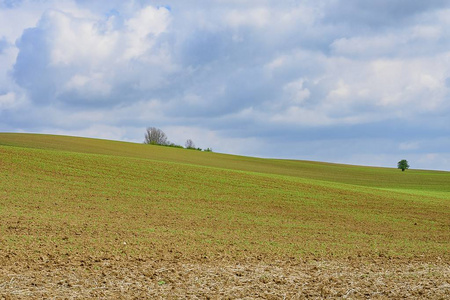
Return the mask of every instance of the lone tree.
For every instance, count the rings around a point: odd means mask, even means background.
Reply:
[[[195,149],[195,145],[193,141],[190,139],[188,139],[185,144],[185,147],[188,149]]]
[[[164,145],[167,145],[168,143],[167,137],[165,133],[160,129],[153,127],[149,127],[146,132],[144,144]]]
[[[407,160],[404,159],[398,162],[398,169],[402,169],[400,170],[404,171],[410,167]]]

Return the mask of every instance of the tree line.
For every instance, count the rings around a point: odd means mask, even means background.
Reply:
[[[185,147],[173,143],[168,140],[167,136],[161,129],[153,127],[149,127],[146,131],[145,137],[144,144],[158,145],[171,147],[191,149],[201,151],[212,152],[211,148],[202,149],[200,148],[196,148],[195,144],[194,143],[191,139],[188,139],[185,143]]]
[[[146,131],[145,137],[144,144],[158,145],[172,147],[190,149],[201,151],[212,152],[211,148],[202,149],[195,146],[194,142],[190,139],[186,140],[184,147],[180,145],[175,144],[169,141],[166,134],[160,129],[155,127],[149,127]],[[403,171],[404,171],[410,167],[407,160],[403,159],[397,163],[397,167]]]

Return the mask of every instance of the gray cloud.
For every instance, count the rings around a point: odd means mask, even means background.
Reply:
[[[335,1],[325,9],[326,13],[326,20],[330,22],[342,23],[352,25],[356,24],[365,30],[369,29],[378,30],[385,27],[404,25],[414,21],[419,16],[443,8],[448,8],[449,3],[445,0],[432,0],[428,1],[414,0],[400,0],[392,1],[388,0],[366,1],[350,0],[348,1]]]
[[[0,55],[3,54],[6,49],[10,46],[5,37],[4,37],[0,39]]]
[[[10,8],[8,9],[14,8],[20,6],[20,4],[24,1],[22,0],[4,0],[0,1],[0,8]]]

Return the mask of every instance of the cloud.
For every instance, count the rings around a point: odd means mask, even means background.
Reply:
[[[15,106],[17,102],[16,100],[16,96],[13,92],[9,92],[7,93],[2,95],[1,93],[0,96],[0,110],[5,110],[7,109]]]
[[[197,145],[242,154],[362,163],[371,159],[382,165],[391,165],[390,160],[402,150],[426,161],[425,153],[437,153],[448,145],[441,140],[449,135],[450,41],[448,14],[450,7],[446,1],[296,1],[187,1],[175,0],[163,3],[152,1],[24,1],[1,1],[0,12],[0,64],[7,67],[0,71],[0,126],[6,130],[66,133],[140,141],[146,126],[156,126],[165,129],[175,142],[184,144],[185,139],[192,138]],[[435,159],[430,159],[430,168],[435,166]]]
[[[4,53],[5,51],[9,46],[9,45],[5,37],[4,37],[0,39],[0,55]]]
[[[11,8],[13,8],[18,6],[24,1],[22,0],[2,0],[0,3],[0,7]]]
[[[415,21],[415,19],[426,14],[434,12],[439,9],[448,8],[448,2],[444,0],[433,0],[429,1],[413,0],[401,0],[393,1],[387,0],[369,1],[349,0],[347,1],[334,1],[325,8],[328,22],[344,23],[350,25],[357,24],[366,28],[372,28],[376,29],[380,27],[404,25]]]
[[[131,100],[131,96],[137,96],[136,102],[143,93],[164,84],[165,76],[175,68],[170,60],[170,55],[162,45],[158,45],[157,39],[166,29],[170,22],[169,12],[164,8],[147,7],[136,12],[134,16],[124,21],[123,27],[116,28],[114,15],[101,19],[92,19],[90,15],[75,17],[69,13],[57,10],[50,10],[45,13],[35,28],[27,29],[17,43],[19,54],[13,72],[16,82],[29,93],[34,101],[44,104],[54,103],[73,106],[107,106]]]

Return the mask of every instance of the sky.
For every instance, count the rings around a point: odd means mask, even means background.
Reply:
[[[263,157],[298,159],[375,166],[396,167],[398,160],[407,159],[412,169],[450,170],[450,1],[444,0],[284,0],[169,0],[165,1],[73,0],[0,0],[0,131],[45,133],[92,137],[142,143],[147,126],[163,129],[171,142],[182,145],[191,138],[197,147],[211,148],[216,152]]]

